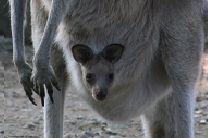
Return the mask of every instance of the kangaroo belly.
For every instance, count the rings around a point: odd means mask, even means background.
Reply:
[[[121,121],[129,118],[134,117],[144,111],[145,108],[153,102],[156,102],[160,96],[167,93],[171,90],[165,71],[159,71],[165,69],[160,65],[154,65],[159,59],[154,59],[158,52],[159,42],[160,23],[159,16],[153,16],[159,12],[154,10],[148,11],[150,5],[144,3],[139,1],[135,1],[131,3],[125,0],[126,4],[121,3],[117,1],[108,2],[104,1],[91,1],[87,3],[77,1],[72,4],[63,21],[60,25],[57,32],[56,41],[63,50],[66,61],[68,71],[71,75],[72,82],[80,93],[86,94],[88,98],[86,98],[90,105],[100,114],[104,117],[110,120]],[[81,73],[79,67],[73,58],[71,51],[72,46],[76,44],[83,44],[89,46],[92,50],[94,54],[99,53],[106,46],[114,43],[122,44],[125,48],[122,58],[118,62],[114,64],[115,81],[106,100],[102,102],[98,102],[94,100],[89,92],[87,92],[82,82]],[[160,74],[155,76],[153,68],[157,70]],[[133,5],[136,4],[137,8]]]

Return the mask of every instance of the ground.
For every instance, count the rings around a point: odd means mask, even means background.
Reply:
[[[29,101],[25,95],[23,88],[19,82],[17,74],[12,62],[12,55],[11,40],[6,38],[0,37],[0,46],[4,45],[4,53],[0,48],[0,137],[11,138],[39,138],[43,136],[43,110],[40,104],[40,99],[35,93],[34,96],[39,106],[33,106]],[[141,122],[139,117],[126,123],[122,125],[111,125],[103,121],[86,106],[85,103],[81,103],[82,99],[73,91],[68,91],[66,97],[65,116],[65,120],[64,137],[67,138],[143,138],[144,134],[142,131]],[[196,138],[208,138],[208,52],[205,52],[203,60],[203,75],[200,79],[199,87],[196,99],[196,107],[194,116],[195,120],[195,134]],[[26,55],[27,59],[31,59],[32,53],[31,47],[26,47]]]

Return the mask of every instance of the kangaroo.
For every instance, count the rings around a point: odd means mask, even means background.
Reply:
[[[59,138],[63,137],[63,131],[64,99],[67,86],[75,86],[76,89],[96,112],[109,121],[120,122],[126,121],[137,116],[141,115],[146,138],[194,138],[194,132],[193,128],[194,124],[193,115],[196,86],[200,70],[200,65],[204,42],[204,16],[202,10],[207,0],[182,0],[178,1],[166,0],[160,0],[156,1],[152,0],[118,0],[105,1],[101,0],[88,0],[84,1],[74,0],[31,0],[31,15],[32,37],[33,44],[35,51],[33,71],[31,67],[26,63],[24,57],[23,26],[25,6],[25,1],[19,1],[11,0],[11,11],[14,53],[14,62],[17,68],[21,83],[22,83],[26,93],[32,104],[36,104],[32,96],[32,90],[40,95],[42,105],[44,106],[44,138]],[[109,53],[116,51],[107,51],[111,44],[118,44],[124,46],[123,48],[113,45],[117,52],[113,56],[116,60],[109,59]],[[97,72],[97,69],[103,67],[104,73]],[[100,81],[93,79],[97,79],[97,75],[104,75],[98,77]],[[87,47],[79,44],[85,44]]]

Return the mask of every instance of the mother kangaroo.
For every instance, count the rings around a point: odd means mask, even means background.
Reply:
[[[119,122],[125,121],[135,117],[141,115],[146,138],[194,138],[194,126],[193,111],[194,109],[196,84],[200,70],[200,64],[204,41],[203,5],[207,0],[109,0],[30,0],[10,0],[11,10],[14,55],[14,62],[18,71],[20,81],[23,85],[26,93],[32,104],[36,104],[32,96],[33,91],[39,94],[44,108],[44,138],[63,138],[64,102],[65,94],[68,86],[75,86],[77,93],[81,95],[94,110],[104,118],[110,121]],[[117,55],[116,62],[106,61],[99,64],[101,62],[100,58],[93,64],[101,66],[99,74],[103,75],[102,68],[110,66],[113,73],[108,77],[113,80],[111,85],[105,85],[107,90],[105,94],[105,98],[97,96],[100,91],[98,79],[94,79],[96,85],[93,96],[87,84],[83,81],[85,77],[89,80],[92,76],[85,73],[82,69],[90,61],[88,57],[97,57],[100,55],[110,54],[111,58]],[[26,62],[24,55],[24,16],[27,3],[30,1],[32,34],[32,40],[35,51],[33,70]],[[100,79],[106,79],[104,75]],[[111,53],[119,53],[120,48],[120,55]],[[108,46],[111,50],[106,50]]]

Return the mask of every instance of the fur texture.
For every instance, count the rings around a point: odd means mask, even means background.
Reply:
[[[66,10],[61,9],[62,16],[57,31],[54,35],[56,45],[53,45],[51,59],[51,63],[62,88],[63,97],[55,95],[54,100],[55,104],[51,104],[49,98],[45,99],[46,106],[45,115],[45,137],[52,138],[63,137],[63,119],[64,95],[66,90],[66,86],[75,86],[77,91],[89,104],[94,110],[104,118],[110,121],[120,122],[128,120],[137,116],[142,115],[146,137],[151,138],[194,138],[193,124],[194,95],[196,88],[196,83],[199,75],[201,58],[204,41],[203,22],[203,0],[140,0],[113,0],[109,1],[99,0],[70,0],[61,2],[67,3]],[[104,47],[114,43],[122,44],[125,48],[123,55],[119,61],[114,64],[114,81],[112,86],[109,90],[108,95],[104,101],[96,101],[85,87],[81,77],[82,72],[80,67],[73,57],[71,49],[75,44],[82,44],[90,46],[94,54],[98,54]],[[31,3],[32,35],[33,43],[37,53],[50,9],[50,4],[51,0],[33,0]],[[66,71],[71,81],[67,81]],[[60,128],[57,124],[61,124]]]

